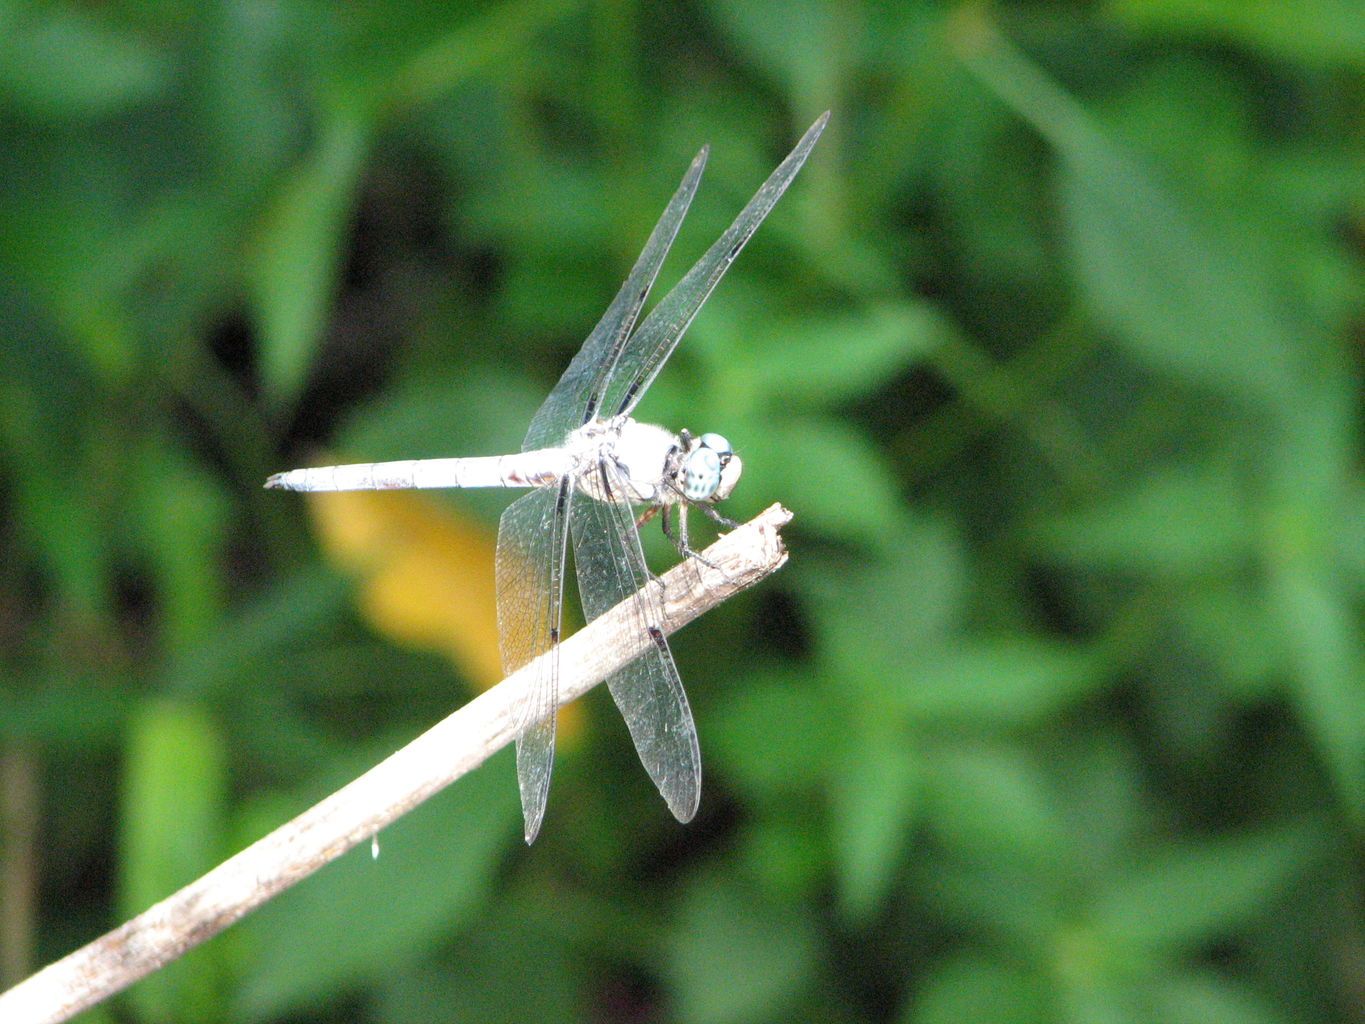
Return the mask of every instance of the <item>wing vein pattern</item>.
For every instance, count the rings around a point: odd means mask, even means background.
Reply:
[[[500,521],[495,570],[499,632],[504,668],[509,675],[554,648],[560,640],[567,536],[566,524],[572,512],[574,490],[568,477],[553,485],[549,485],[518,498],[504,512]],[[554,755],[559,661],[557,652],[539,662],[540,666],[519,716],[517,745],[518,780],[524,815],[526,840],[529,844],[538,833],[547,802]]]
[[[635,632],[649,635],[653,641],[641,655],[608,678],[607,686],[628,727],[638,755],[674,815],[682,822],[691,820],[699,804],[701,768],[699,747],[691,710],[663,631],[662,589],[648,570],[632,509],[626,504],[586,498],[575,504],[571,517],[571,531],[585,618],[590,621],[628,598],[634,606]],[[615,467],[607,463],[602,470],[616,494],[624,486]]]

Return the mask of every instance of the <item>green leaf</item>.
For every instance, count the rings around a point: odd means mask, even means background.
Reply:
[[[1113,941],[1145,957],[1159,951],[1168,953],[1225,937],[1250,917],[1266,913],[1276,899],[1322,850],[1321,828],[1314,823],[1262,830],[1229,838],[1203,839],[1199,844],[1161,847],[1115,882],[1102,895],[1094,911],[1097,922]]]
[[[919,758],[911,737],[901,730],[870,727],[859,730],[836,768],[830,791],[830,839],[835,861],[842,910],[850,920],[863,921],[870,917],[894,884],[898,860],[913,833],[916,798],[918,794]]]
[[[7,5],[0,15],[0,93],[33,116],[45,119],[106,117],[159,96],[171,82],[170,63],[162,54],[130,33],[119,32],[72,5],[39,5],[35,11],[24,11],[22,5]]]
[[[697,1024],[715,1024],[737,1020],[785,1019],[802,988],[814,978],[817,937],[810,919],[793,908],[771,904],[722,879],[701,879],[692,888],[678,920],[666,969],[676,993],[680,1018]]]
[[[121,815],[121,847],[119,902],[121,916],[132,917],[198,877],[222,860],[222,829],[226,793],[227,757],[217,724],[195,707],[162,700],[146,704],[133,719],[128,736]],[[178,961],[135,986],[129,996],[147,1020],[215,1021],[222,964],[216,956],[197,955]]]
[[[873,557],[852,558],[813,551],[793,563],[788,571],[798,580],[815,616],[820,645],[830,669],[840,678],[856,680],[858,699],[878,701],[878,707],[893,707],[898,699],[892,690],[908,684],[908,669],[959,625],[969,592],[970,579],[963,540],[947,516],[900,515],[883,523],[884,543]]]
[[[148,554],[161,603],[162,640],[175,651],[200,642],[221,620],[225,599],[223,583],[217,570],[223,556],[222,541],[228,523],[229,507],[218,480],[183,458],[183,451],[150,445],[140,455],[132,480],[137,511],[135,522]]]
[[[826,690],[808,684],[795,688],[792,679],[751,677],[747,686],[729,693],[720,712],[707,730],[708,744],[719,764],[751,798],[787,798],[826,771],[846,729],[846,718]]]
[[[1355,0],[1300,0],[1292,5],[1270,0],[1108,0],[1108,14],[1138,31],[1164,32],[1186,38],[1214,40],[1261,54],[1274,62],[1305,63],[1326,71],[1342,65],[1359,69],[1365,65],[1365,21]]]
[[[895,705],[918,722],[931,726],[949,725],[1011,727],[1039,724],[1106,684],[1105,666],[1093,651],[1025,636],[968,641],[948,650],[936,649],[906,669],[905,676],[893,689]]]
[[[1357,828],[1365,827],[1365,641],[1357,605],[1358,581],[1343,570],[1338,549],[1341,521],[1353,513],[1347,481],[1357,474],[1358,427],[1354,386],[1322,387],[1297,409],[1273,456],[1273,495],[1261,537],[1271,616],[1279,624],[1276,634],[1294,671],[1289,683],[1294,706],[1335,784],[1344,809]]]
[[[538,904],[539,915],[526,912],[513,898],[463,932],[449,951],[402,971],[388,972],[378,983],[376,997],[366,1000],[370,1020],[392,1024],[476,1024],[499,1020],[572,1022],[580,1019],[585,981],[581,951],[572,944],[553,941],[555,933],[582,922],[574,910],[566,912],[561,901],[544,901],[540,891],[527,894]],[[528,955],[534,958],[534,981],[528,980]]]
[[[1181,1021],[1193,1024],[1290,1024],[1292,1018],[1278,1012],[1272,1007],[1269,994],[1257,992],[1254,987],[1208,971],[1180,970],[1164,973],[1153,986],[1152,999],[1154,1020]]]
[[[856,8],[847,10],[816,0],[786,0],[778,6],[754,5],[735,0],[710,0],[707,6],[718,23],[747,53],[755,63],[786,91],[799,98],[827,96],[832,85],[831,78],[838,68],[827,48],[810,45],[814,40],[833,40],[843,30]],[[784,31],[773,32],[773,15],[777,11]]]
[[[195,707],[167,701],[147,703],[131,721],[128,735],[122,811],[123,876],[121,886],[121,907],[126,914],[138,913],[215,865],[219,857],[226,760],[218,728],[210,718]]]
[[[1358,618],[1336,580],[1313,565],[1284,563],[1272,566],[1271,590],[1272,608],[1280,622],[1295,672],[1290,684],[1295,710],[1314,742],[1335,783],[1342,805],[1358,829],[1365,826],[1365,684],[1365,660]]]
[[[1255,523],[1248,511],[1251,499],[1238,479],[1213,464],[1152,471],[1130,490],[1091,507],[1044,520],[1037,532],[1042,546],[1065,563],[1113,572],[1159,574],[1180,578],[1228,570],[1249,559],[1255,550]]]
[[[1308,377],[1301,356],[1306,329],[1274,302],[1275,286],[1264,265],[1242,260],[1233,241],[1216,237],[1099,130],[1084,111],[991,29],[980,32],[968,61],[980,78],[1049,140],[1060,157],[1058,189],[1078,281],[1095,311],[1133,358],[1176,378],[1242,403],[1251,398],[1279,412],[1290,407]]]
[[[941,315],[927,303],[884,302],[833,313],[816,313],[766,322],[744,331],[736,321],[727,327],[733,334],[747,338],[741,350],[728,359],[725,374],[761,387],[767,404],[800,401],[828,404],[846,402],[881,386],[933,348],[951,329]],[[716,324],[715,310],[709,310],[708,332],[725,328]]]
[[[357,112],[334,107],[318,126],[314,149],[279,187],[264,217],[248,262],[251,298],[260,333],[262,384],[276,406],[291,403],[303,385],[327,319],[361,168],[369,150],[370,126]]]
[[[934,857],[923,862],[922,870],[915,872],[915,891],[955,929],[984,935],[993,943],[1027,952],[1044,947],[1063,925],[1062,907],[1065,902],[1055,878],[1037,870],[1037,865],[984,851],[982,856],[959,856],[965,850],[951,849],[947,858]]]
[[[743,500],[760,508],[777,499],[792,510],[804,528],[819,531],[826,535],[875,545],[888,542],[887,524],[901,521],[903,507],[888,466],[863,433],[837,422],[792,417],[784,421],[775,417],[765,423],[756,421],[753,430],[738,424],[737,433],[745,438],[741,456],[744,460]]]
[[[408,16],[408,28],[420,44],[405,53],[404,41],[394,46],[395,40],[383,40],[388,46],[375,46],[370,38],[363,39],[364,49],[376,53],[385,81],[372,83],[348,74],[345,68],[338,69],[337,77],[362,90],[354,97],[364,103],[382,89],[382,100],[397,110],[432,101],[465,81],[496,73],[495,69],[534,46],[537,34],[576,8],[570,0],[526,0],[498,3],[479,8],[474,5],[404,5],[407,11],[419,11],[417,17]],[[392,9],[372,8],[365,30],[372,34],[383,35],[398,18]],[[458,25],[448,27],[443,23],[452,16],[461,19]]]
[[[830,869],[824,810],[813,800],[795,800],[787,797],[749,805],[750,812],[731,868],[736,874],[751,881],[770,897],[793,904],[826,891],[829,884]]]
[[[1192,650],[1210,663],[1215,678],[1209,681],[1225,687],[1224,694],[1241,694],[1258,699],[1266,697],[1278,684],[1275,674],[1283,655],[1283,644],[1266,592],[1249,593],[1244,581],[1235,575],[1186,593],[1171,611],[1182,627],[1184,635]]]
[[[993,1024],[1046,1024],[1056,1019],[1045,980],[1013,965],[972,952],[966,952],[932,966],[905,1007],[901,1024],[961,1024],[968,1021],[989,1021]]]
[[[1056,802],[1039,771],[1022,752],[1001,746],[962,745],[927,748],[921,752],[925,765],[928,820],[944,842],[970,856],[994,858],[1002,864],[1031,865],[1052,863],[1068,845]]]
[[[1283,314],[1272,306],[1273,287],[1252,267],[1242,264],[1230,243],[1212,237],[1120,152],[1095,136],[1079,134],[1064,154],[1060,187],[1078,279],[1101,319],[1112,328],[1131,356],[1157,369],[1240,401],[1252,396],[1274,407],[1291,402],[1303,374],[1292,355],[1299,347]]]
[[[18,487],[15,504],[19,507],[33,552],[72,611],[92,617],[108,613],[110,600],[107,585],[109,550],[107,533],[97,508],[93,506],[86,494],[70,486],[70,480],[34,472],[22,478]]]

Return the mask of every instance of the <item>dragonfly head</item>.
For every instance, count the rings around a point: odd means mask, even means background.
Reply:
[[[681,471],[684,496],[693,501],[716,502],[727,498],[734,490],[742,471],[742,463],[727,440],[719,434],[707,433],[697,438],[684,454]]]

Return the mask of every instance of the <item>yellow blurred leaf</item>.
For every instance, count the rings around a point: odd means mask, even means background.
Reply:
[[[493,569],[494,541],[484,528],[440,507],[423,495],[403,492],[360,492],[312,493],[309,503],[319,538],[330,557],[362,578],[360,601],[363,614],[375,629],[402,643],[447,654],[483,688],[502,679],[498,640]]]
[[[503,678],[498,636],[494,574],[495,541],[485,528],[416,492],[398,491],[315,492],[307,495],[316,531],[328,557],[360,577],[360,608],[372,628],[400,643],[445,654],[483,690]],[[559,712],[560,739],[570,739],[580,726],[580,715],[572,707]]]

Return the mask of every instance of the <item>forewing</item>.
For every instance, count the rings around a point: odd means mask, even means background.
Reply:
[[[703,303],[801,168],[830,117],[827,111],[808,130],[793,150],[762,185],[730,226],[643,322],[631,338],[607,385],[600,407],[606,417],[631,411],[653,381]]]
[[[678,821],[687,822],[694,816],[699,802],[701,767],[697,736],[690,708],[663,631],[662,586],[648,574],[632,509],[626,504],[606,503],[584,496],[575,504],[570,518],[576,564],[585,617],[590,621],[628,598],[634,610],[635,628],[651,635],[653,641],[643,654],[608,678],[609,689],[626,722],[641,761]],[[618,495],[623,492],[613,470],[607,469],[607,480]]]
[[[533,842],[545,813],[554,756],[559,661],[557,648],[562,622],[562,604],[568,518],[574,493],[566,480],[519,497],[504,512],[500,521],[496,560],[496,584],[500,642],[505,671],[510,674],[550,650],[555,652],[543,660],[518,716],[517,764],[527,843]]]
[[[709,151],[704,147],[696,156],[652,232],[630,273],[610,305],[533,419],[522,447],[526,451],[558,445],[571,432],[596,414],[604,385],[611,377],[644,302],[695,194]]]

